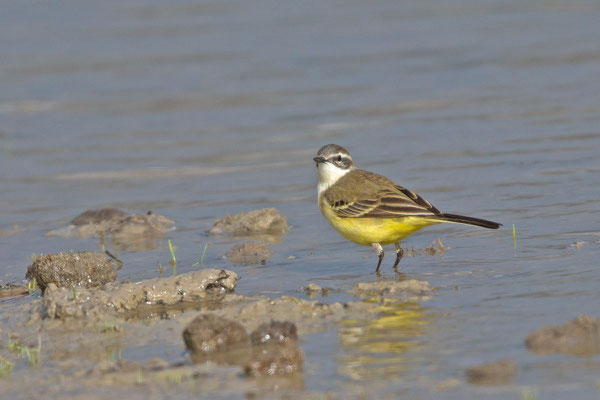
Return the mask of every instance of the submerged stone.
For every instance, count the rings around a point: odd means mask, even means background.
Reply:
[[[351,293],[361,297],[366,297],[376,295],[383,297],[399,298],[403,300],[420,299],[426,299],[432,294],[433,289],[428,282],[411,279],[412,280],[398,281],[386,281],[358,282],[350,292]]]
[[[85,251],[74,253],[62,253],[41,255],[35,259],[31,265],[27,268],[26,277],[31,280],[35,279],[40,289],[44,292],[47,286],[52,283],[58,287],[66,287],[70,288],[74,285],[88,288],[102,286],[107,283],[115,281],[117,273],[114,267],[114,262],[103,254]]]
[[[496,362],[483,364],[471,367],[466,370],[466,374],[468,382],[473,384],[486,385],[503,384],[510,383],[516,374],[516,364],[513,360],[503,359]]]
[[[263,244],[247,242],[233,247],[226,255],[230,262],[234,264],[255,264],[263,262],[271,258],[274,251],[269,249]]]

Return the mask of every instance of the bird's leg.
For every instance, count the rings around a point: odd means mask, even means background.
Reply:
[[[399,242],[397,242],[396,244],[395,242],[396,254],[396,258],[394,263],[393,268],[396,272],[398,272],[397,267],[400,261],[403,256],[404,252]]]
[[[379,257],[379,259],[375,273],[379,274],[379,269],[381,264],[384,257],[384,252],[382,246],[378,243],[372,243],[373,248],[374,248],[377,253]]]

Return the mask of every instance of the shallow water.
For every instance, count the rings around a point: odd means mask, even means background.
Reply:
[[[249,294],[306,296],[297,290],[310,282],[338,289],[349,289],[355,282],[373,280],[376,257],[371,249],[346,242],[324,222],[316,205],[316,172],[311,159],[321,145],[333,142],[347,147],[360,167],[382,173],[422,195],[443,211],[467,214],[504,223],[500,232],[457,226],[434,226],[412,236],[403,245],[422,249],[440,238],[449,249],[441,256],[406,257],[400,265],[406,277],[428,281],[439,289],[428,302],[397,305],[392,319],[369,327],[357,320],[334,331],[304,335],[302,347],[306,357],[305,387],[309,391],[367,390],[371,396],[409,394],[411,398],[514,398],[531,389],[544,399],[597,398],[598,357],[539,356],[526,351],[523,338],[542,325],[562,323],[584,313],[598,316],[600,276],[597,270],[600,245],[600,69],[600,7],[596,1],[431,1],[408,4],[392,2],[313,2],[294,5],[278,2],[130,2],[3,3],[0,18],[0,183],[2,190],[0,205],[0,283],[22,281],[32,253],[97,249],[97,240],[47,238],[44,233],[62,226],[86,209],[109,205],[131,212],[153,211],[176,221],[177,227],[152,251],[119,253],[125,264],[118,278],[137,280],[158,276],[158,264],[170,260],[166,239],[176,244],[177,272],[192,271],[208,241],[205,265],[232,269],[242,276],[236,292]],[[292,228],[265,266],[230,266],[223,255],[241,240],[204,234],[216,217],[263,207],[275,207],[286,216]],[[464,368],[504,357],[516,360],[519,370],[513,385],[488,388],[461,383],[441,391],[439,383],[464,378]],[[162,348],[129,348],[122,356],[136,361],[175,351],[172,342]],[[393,279],[391,248],[383,266],[384,279]],[[333,293],[321,301],[348,301],[349,294]],[[516,226],[516,249],[511,234]]]

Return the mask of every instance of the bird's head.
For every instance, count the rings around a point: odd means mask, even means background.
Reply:
[[[322,190],[332,185],[344,175],[356,168],[352,159],[347,150],[338,145],[333,144],[329,144],[324,146],[318,151],[317,156],[313,158],[318,169],[319,183],[319,189]]]

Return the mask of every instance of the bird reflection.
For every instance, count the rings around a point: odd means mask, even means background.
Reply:
[[[381,299],[376,296],[363,301],[374,304],[368,312],[378,314],[375,319],[348,320],[341,321],[339,332],[342,356],[340,360],[341,366],[339,372],[353,379],[359,380],[372,378],[383,379],[387,377],[396,378],[398,374],[409,370],[422,360],[418,355],[418,350],[424,343],[421,338],[425,333],[430,320],[427,309],[420,306],[418,302],[405,302],[389,299]]]

